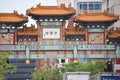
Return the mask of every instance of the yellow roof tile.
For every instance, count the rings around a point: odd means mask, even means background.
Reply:
[[[95,13],[91,12],[85,12],[85,13],[77,15],[76,17],[75,15],[75,21],[88,22],[106,22],[115,21],[119,20],[119,16],[117,16],[113,14],[109,14],[106,12],[99,12],[97,13],[93,12]]]
[[[86,32],[84,28],[71,27],[67,29],[66,29],[65,33],[66,31],[66,35],[85,35]]]
[[[76,12],[73,8],[69,7],[68,8],[63,5],[59,6],[41,6],[40,4],[38,5],[34,8],[33,7],[27,10],[26,13],[29,15],[30,14],[42,16],[43,15],[64,15],[75,14],[75,12]]]
[[[18,29],[18,35],[37,35],[37,27],[36,29],[34,25],[31,25],[31,27],[27,27],[25,24],[25,27],[24,25],[22,29]]]
[[[0,22],[1,22],[5,23],[3,22],[10,23],[14,23],[27,22],[28,21],[28,17],[24,16],[23,14],[19,15],[17,11],[14,11],[14,13],[0,13]]]
[[[120,38],[120,28],[115,29],[117,30],[112,29],[111,28],[108,32],[108,37],[111,38]]]

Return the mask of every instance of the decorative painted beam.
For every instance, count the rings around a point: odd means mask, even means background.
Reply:
[[[60,45],[56,45],[58,44],[54,45],[26,45],[28,46],[30,50],[74,50],[74,47],[72,46],[76,46],[76,44],[72,45],[74,44],[68,45],[64,45],[66,44]],[[77,47],[77,50],[116,50],[116,46],[114,45],[80,45],[80,43]],[[9,50],[14,51],[19,50],[17,51],[22,51],[26,50],[25,45],[0,45],[0,51],[8,51]]]
[[[102,59],[107,58],[107,55],[105,54],[76,54],[74,57],[74,54],[30,54],[29,57],[29,59],[42,59],[49,58],[54,59],[58,59],[71,58],[84,59],[98,58],[104,58]],[[16,55],[11,55],[10,58],[13,59],[26,59],[26,54],[19,54],[16,58]],[[116,58],[116,54],[108,54],[109,58]],[[76,57],[75,58],[75,56],[76,56]]]
[[[116,48],[116,52],[117,56],[115,57],[120,58],[120,46],[117,46]]]

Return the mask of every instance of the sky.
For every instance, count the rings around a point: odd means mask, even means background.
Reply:
[[[26,10],[34,6],[34,7],[40,3],[42,4],[40,5],[46,5],[53,6],[57,5],[57,0],[0,0],[0,14],[1,12],[6,13],[11,13],[15,10],[17,10],[19,14],[24,13],[22,14],[26,15]],[[30,19],[30,23],[29,21],[28,26],[30,24],[34,24],[35,22],[34,21]]]

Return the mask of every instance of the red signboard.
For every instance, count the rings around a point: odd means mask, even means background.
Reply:
[[[120,58],[117,58],[116,60],[116,64],[120,64]]]
[[[116,60],[116,64],[120,64],[120,58],[117,58]],[[120,73],[120,70],[116,70],[117,73]]]

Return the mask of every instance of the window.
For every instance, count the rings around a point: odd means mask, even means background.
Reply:
[[[96,10],[100,10],[101,5],[99,4],[94,4],[94,9]]]
[[[82,4],[80,4],[80,10],[82,10]]]
[[[61,59],[61,63],[65,63],[65,59]]]
[[[93,11],[93,3],[89,3],[89,10],[92,11]]]
[[[80,2],[78,3],[79,9],[77,9],[81,12],[84,12],[82,11],[87,10],[87,2]]]
[[[87,3],[84,3],[83,6],[83,10],[87,10]]]
[[[101,3],[99,2],[95,2],[93,5],[95,12],[96,10],[99,11],[101,10]]]

